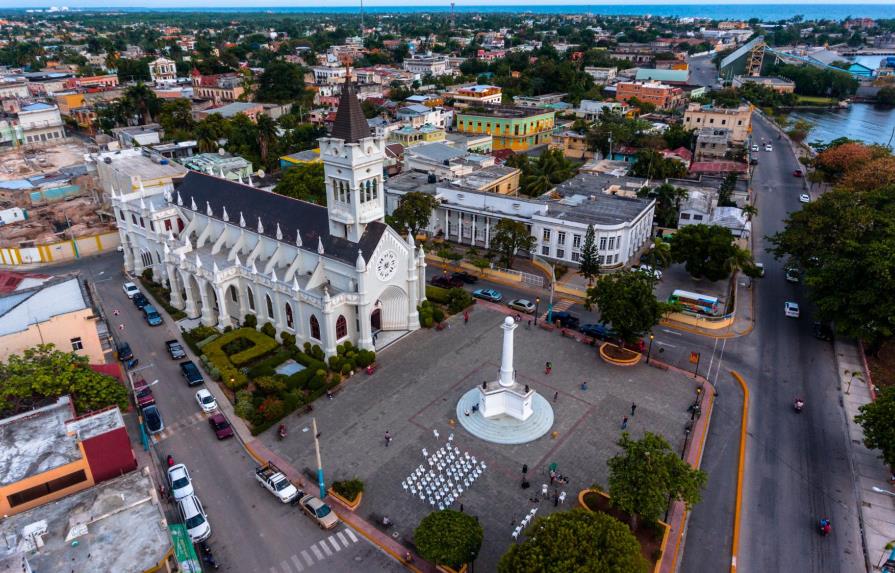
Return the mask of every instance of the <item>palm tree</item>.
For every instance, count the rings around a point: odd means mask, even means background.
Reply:
[[[148,124],[152,122],[153,114],[158,112],[160,104],[157,96],[150,88],[140,81],[134,86],[127,88],[124,95],[124,99],[126,107],[141,117],[144,124]]]
[[[756,207],[752,204],[748,204],[741,209],[743,214],[747,216],[750,221],[753,216],[757,215],[758,211]]]
[[[751,252],[745,249],[734,246],[731,256],[725,261],[724,266],[727,272],[732,274],[738,270],[742,270],[749,274],[755,270],[755,266]]]
[[[271,143],[276,138],[276,123],[268,116],[263,114],[258,116],[256,121],[257,125],[257,133],[259,152],[262,164],[267,168],[267,161]]]
[[[668,267],[672,262],[670,243],[666,242],[660,237],[656,237],[651,247],[646,256],[651,266],[655,266]]]

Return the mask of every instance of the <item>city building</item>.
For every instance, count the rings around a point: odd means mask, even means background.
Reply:
[[[408,171],[415,171],[430,174],[440,180],[444,179],[452,180],[472,173],[495,164],[495,160],[492,156],[469,152],[465,148],[445,143],[431,143],[418,145],[404,150],[404,168]]]
[[[189,169],[216,176],[233,181],[251,181],[252,171],[252,164],[247,160],[239,156],[235,156],[228,153],[203,153],[179,160],[180,164]]]
[[[314,78],[314,83],[319,86],[332,84],[343,83],[350,72],[352,68],[339,65],[340,66],[314,66],[311,68]]]
[[[445,110],[440,107],[430,107],[419,104],[413,104],[397,109],[396,116],[398,121],[407,124],[411,127],[418,128],[426,124],[441,128],[449,127],[453,122],[453,113]]]
[[[257,117],[265,112],[263,105],[257,102],[245,102],[235,101],[219,107],[215,107],[196,112],[196,116],[198,120],[204,119],[211,115],[216,114],[220,115],[225,118],[231,119],[237,115],[242,114],[246,116],[253,121],[257,121]]]
[[[428,124],[424,124],[417,128],[407,125],[400,128],[389,133],[388,138],[388,143],[397,143],[406,148],[421,144],[441,142],[445,140],[445,132],[443,128]]]
[[[703,127],[697,130],[695,158],[697,162],[725,159],[730,145],[731,130],[726,128]]]
[[[58,107],[54,105],[39,102],[22,106],[17,115],[18,125],[21,132],[21,139],[26,146],[36,146],[48,143],[55,144],[66,137],[64,125]]]
[[[193,87],[194,96],[198,98],[211,100],[216,105],[221,103],[237,101],[245,92],[243,85],[243,76],[237,73],[231,73],[203,76],[198,70],[194,68],[191,75],[191,79]]]
[[[606,110],[624,115],[628,113],[630,107],[625,103],[622,102],[608,101],[581,100],[578,109],[574,110],[576,117],[582,118],[589,122],[597,121],[601,114]]]
[[[150,192],[156,187],[160,188],[157,192],[173,189],[173,180],[187,174],[187,169],[169,159],[142,149],[127,149],[91,155],[88,159],[88,171],[95,172],[103,197],[103,203],[109,202],[113,194],[125,194],[135,192]],[[145,226],[145,219],[140,219],[139,226]]]
[[[688,69],[659,69],[639,68],[636,73],[635,80],[639,82],[657,81],[664,84],[681,86],[687,84],[689,79],[689,73]]]
[[[557,104],[561,103],[563,98],[569,94],[564,93],[551,93],[535,96],[516,96],[513,98],[513,102],[516,106],[532,108],[552,108]]]
[[[171,288],[171,304],[205,325],[227,328],[252,313],[260,325],[271,323],[278,332],[295,335],[299,346],[306,342],[320,346],[328,357],[336,354],[336,345],[348,340],[363,349],[377,349],[419,327],[418,304],[425,299],[425,257],[409,237],[407,241],[385,224],[385,193],[383,187],[384,139],[372,134],[351,83],[343,91],[330,137],[319,139],[327,196],[325,207],[192,171],[169,188],[156,186],[152,191],[126,189],[111,198],[124,245],[125,269],[138,275],[150,267],[155,279]]]
[[[778,93],[782,94],[795,92],[795,82],[782,78],[770,76],[735,76],[732,81],[732,86],[736,88],[741,88],[748,83],[754,83],[771,89]]]
[[[615,79],[618,72],[617,67],[603,67],[585,66],[584,70],[586,74],[590,75],[596,84],[606,84],[611,82]]]
[[[54,403],[5,418],[0,421],[0,465],[4,470],[0,483],[0,510],[4,516],[18,514],[93,486],[136,469],[137,463],[121,413],[116,405],[78,417],[69,396],[62,396]]]
[[[422,77],[429,76],[436,77],[451,74],[451,68],[447,56],[442,55],[422,54],[414,54],[409,58],[405,58],[403,62],[403,69],[407,71]]]
[[[119,80],[117,75],[113,74],[98,76],[85,76],[70,78],[65,81],[64,86],[67,89],[109,88],[116,88],[119,84]]]
[[[498,86],[471,84],[466,84],[449,87],[443,95],[447,99],[453,99],[455,103],[458,107],[467,106],[499,105],[502,101],[502,89]]]
[[[155,123],[138,126],[115,128],[111,130],[113,135],[115,136],[122,148],[130,148],[134,147],[155,145],[160,143],[163,133],[160,125]]]
[[[695,103],[691,103],[687,108],[684,115],[684,126],[688,129],[700,129],[704,127],[714,127],[730,129],[730,143],[741,145],[746,142],[751,132],[751,120],[752,110],[751,106],[743,104],[736,108],[725,108]]]
[[[594,157],[594,152],[590,150],[587,142],[587,138],[585,134],[570,130],[563,130],[552,134],[551,141],[549,145],[550,149],[557,149],[561,150],[564,156],[572,159],[585,160]]]
[[[63,277],[50,281],[46,281],[31,287],[0,294],[0,362],[12,354],[20,354],[25,350],[40,344],[53,344],[60,350],[88,357],[94,363],[104,363],[104,349],[101,339],[108,339],[108,334],[104,325],[99,320],[85,286],[77,277]],[[9,252],[5,249],[0,249],[0,263],[12,265],[22,262],[7,260]],[[49,251],[53,247],[41,247]]]
[[[161,57],[149,62],[149,70],[151,81],[155,84],[175,83],[177,79],[176,61]]]
[[[292,166],[309,164],[313,163],[317,163],[321,161],[319,148],[314,148],[283,156],[279,158],[280,169],[285,170]]]
[[[616,86],[617,90],[616,95],[616,100],[627,103],[634,98],[638,101],[652,104],[661,109],[673,109],[683,102],[684,94],[681,88],[672,86],[658,82],[619,82]]]
[[[523,151],[535,146],[549,144],[554,126],[554,111],[531,108],[521,108],[491,106],[484,108],[473,108],[457,111],[456,130],[463,134],[476,134],[487,133],[493,137],[493,150],[508,149]]]

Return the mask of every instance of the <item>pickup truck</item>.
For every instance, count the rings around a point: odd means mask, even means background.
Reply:
[[[288,503],[294,500],[301,493],[289,479],[272,462],[268,462],[267,464],[256,468],[255,473],[257,480],[283,503]]]
[[[170,355],[172,359],[179,359],[184,358],[186,354],[183,347],[179,341],[175,340],[169,340],[165,342],[167,350]]]
[[[320,499],[312,495],[299,491],[300,496],[299,504],[304,512],[310,516],[324,530],[330,529],[338,525],[339,519],[329,506]]]

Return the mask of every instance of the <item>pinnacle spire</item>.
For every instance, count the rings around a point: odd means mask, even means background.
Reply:
[[[363,111],[355,90],[355,84],[349,76],[343,85],[337,113],[331,133],[331,137],[343,140],[347,143],[356,143],[361,139],[371,137],[372,133]]]

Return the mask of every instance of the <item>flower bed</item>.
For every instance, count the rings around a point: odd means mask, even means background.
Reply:
[[[579,505],[589,511],[605,513],[628,525],[641,546],[641,553],[657,570],[667,544],[670,528],[666,523],[659,521],[654,522],[640,521],[635,529],[630,526],[631,519],[628,514],[612,506],[610,497],[601,491],[594,489],[589,489],[579,493]]]
[[[360,504],[363,496],[364,485],[361,480],[356,478],[351,480],[333,482],[332,487],[327,491],[344,504],[348,509],[353,510]]]
[[[623,366],[633,366],[639,363],[642,355],[638,353],[625,348],[621,348],[608,342],[601,345],[599,349],[600,356],[605,362],[616,365]]]
[[[170,290],[165,288],[161,285],[145,278],[140,277],[140,283],[155,301],[160,306],[170,315],[173,320],[177,321],[187,317],[186,313],[174,307],[170,304]]]

